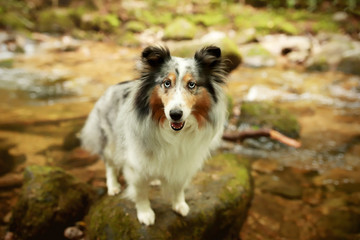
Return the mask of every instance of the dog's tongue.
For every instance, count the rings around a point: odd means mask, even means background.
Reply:
[[[182,129],[184,125],[184,122],[171,122],[171,126],[173,130],[178,131]]]

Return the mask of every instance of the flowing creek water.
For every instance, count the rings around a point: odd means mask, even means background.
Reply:
[[[248,218],[240,234],[242,239],[360,239],[360,116],[360,77],[336,72],[311,73],[298,70],[275,68],[255,69],[240,67],[229,75],[228,91],[236,103],[240,100],[253,101],[272,101],[277,105],[288,109],[297,116],[301,126],[300,139],[302,146],[297,149],[260,139],[250,144],[227,144],[226,151],[236,152],[252,160],[252,172],[255,188],[254,200],[250,209]],[[32,54],[19,54],[13,58],[13,68],[0,68],[0,149],[11,162],[12,168],[0,177],[0,218],[1,226],[0,237],[4,233],[11,214],[10,213],[20,189],[23,169],[27,166],[33,164],[62,166],[81,179],[90,183],[97,187],[105,187],[104,167],[101,161],[89,157],[82,151],[67,151],[67,146],[72,144],[74,133],[79,130],[95,101],[110,84],[136,78],[135,66],[141,49],[125,48],[106,43],[82,42],[76,44],[76,48],[66,51],[55,47],[32,51]],[[9,149],[9,154],[4,153]]]

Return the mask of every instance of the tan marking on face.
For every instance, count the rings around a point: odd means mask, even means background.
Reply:
[[[163,106],[166,106],[168,103],[172,98],[175,92],[176,76],[176,74],[174,73],[170,73],[164,80],[164,81],[169,79],[170,80],[172,85],[169,89],[165,89],[164,86],[161,90],[160,87],[158,91],[158,96],[159,96],[162,102]]]
[[[209,118],[209,113],[211,106],[210,94],[204,89],[201,89],[199,93],[197,95],[193,95],[195,102],[193,106],[192,107],[192,113],[196,119],[200,128],[204,125]]]
[[[164,110],[164,105],[159,95],[159,91],[160,87],[158,86],[156,86],[153,91],[150,97],[150,102],[149,100],[150,107],[152,111],[152,117],[154,121],[156,121],[161,124],[166,120],[166,118]]]
[[[192,74],[190,73],[186,73],[183,78],[184,79],[182,79],[185,85],[186,87],[188,83],[188,82],[192,80],[194,81],[194,78]]]
[[[164,79],[168,79],[171,80],[172,84],[172,87],[174,87],[176,83],[176,74],[174,73],[169,73],[167,77]]]

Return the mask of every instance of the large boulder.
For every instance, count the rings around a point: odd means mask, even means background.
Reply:
[[[81,220],[87,212],[88,208],[94,197],[93,192],[89,186],[76,180],[73,176],[69,175],[59,168],[54,167],[38,166],[37,165],[26,167],[24,175],[24,183],[21,194],[16,205],[13,210],[13,213],[9,228],[9,231],[15,235],[15,239],[32,239],[37,240],[60,239],[64,239],[63,234],[66,227],[73,225],[77,221]]]
[[[104,239],[108,240],[115,239],[221,239],[233,239],[237,238],[241,227],[245,219],[252,195],[252,187],[247,160],[243,159],[231,154],[222,154],[210,159],[202,171],[197,174],[186,192],[186,199],[191,209],[188,217],[182,217],[173,212],[168,201],[159,195],[159,189],[152,189],[150,196],[151,202],[156,215],[156,220],[155,225],[148,227],[140,224],[137,219],[134,204],[120,196],[105,196],[101,200],[91,207],[89,214],[86,219],[87,223],[87,235],[89,239]]]

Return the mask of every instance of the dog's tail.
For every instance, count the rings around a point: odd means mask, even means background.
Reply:
[[[95,107],[91,112],[83,128],[80,133],[80,138],[82,147],[87,150],[93,154],[95,154],[102,155],[103,149],[106,144],[106,137],[104,132],[102,128],[101,127],[101,122],[100,117],[97,113],[97,108]]]

